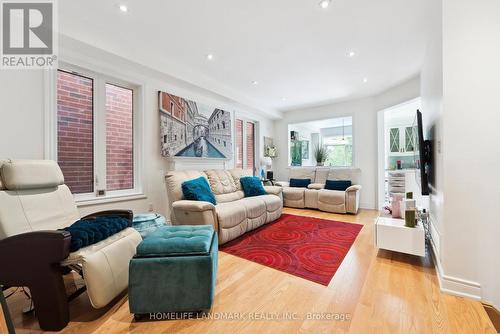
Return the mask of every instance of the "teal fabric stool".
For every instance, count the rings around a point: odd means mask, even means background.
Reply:
[[[129,304],[130,312],[138,316],[145,314],[158,313],[197,311],[206,311],[210,309],[213,303],[218,261],[218,237],[211,225],[201,225],[193,226],[186,225],[182,226],[166,226],[160,227],[146,237],[138,246],[136,256],[131,259],[129,269]]]

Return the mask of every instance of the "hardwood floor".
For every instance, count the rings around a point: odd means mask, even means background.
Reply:
[[[211,314],[226,319],[207,319],[144,321],[136,322],[129,313],[126,294],[110,306],[101,310],[92,309],[85,293],[71,304],[71,321],[63,333],[291,333],[497,333],[482,306],[479,302],[440,293],[433,264],[429,256],[424,259],[375,249],[373,238],[374,221],[378,213],[371,210],[361,210],[358,215],[338,215],[309,210],[285,209],[286,213],[364,224],[363,228],[339,269],[327,287],[239,258],[220,252],[215,302]],[[27,305],[26,297],[18,293],[8,300],[18,333],[40,333],[34,316],[21,316],[21,309]],[[288,319],[275,319],[286,315]]]

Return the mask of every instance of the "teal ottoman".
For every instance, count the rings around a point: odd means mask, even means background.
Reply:
[[[194,226],[185,225],[181,226],[166,226],[160,227],[150,234],[138,245],[136,255],[131,259],[129,269],[129,304],[130,312],[138,316],[145,314],[174,312],[199,311],[206,311],[211,308],[214,297],[218,257],[218,238],[211,225],[200,225]]]

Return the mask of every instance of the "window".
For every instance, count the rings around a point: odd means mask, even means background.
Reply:
[[[77,200],[88,200],[95,199],[97,195],[102,196],[106,195],[110,197],[140,193],[140,184],[137,176],[138,160],[138,146],[135,141],[137,130],[135,125],[136,117],[136,99],[138,87],[130,84],[88,71],[78,69],[77,71],[69,70],[65,68],[57,70],[57,149],[56,153],[58,162],[64,174],[65,182],[73,193],[77,196]]]
[[[247,159],[246,160],[245,169],[250,169],[255,170],[255,142],[254,127],[254,123],[250,122],[246,122],[246,155]]]
[[[348,167],[352,166],[352,136],[346,137],[343,140],[342,137],[329,137],[324,139],[324,143],[327,153],[327,157],[325,161],[325,166],[338,167]]]
[[[243,168],[243,121],[240,119],[236,119],[235,124],[235,134],[236,132],[235,139],[236,140],[235,147],[235,151],[236,149],[235,156],[235,167],[238,168]]]
[[[252,173],[255,173],[255,130],[256,122],[239,119],[236,119],[235,130],[236,136],[235,151],[235,167],[238,168],[248,169],[252,170]]]
[[[93,104],[94,96],[94,80],[87,77],[58,70],[57,77],[57,160],[63,172],[65,178],[65,182],[73,193],[89,193],[94,191],[94,170],[93,159],[94,153],[93,146],[94,108]]]
[[[134,189],[133,166],[133,90],[110,84],[106,84],[106,191],[117,190]]]
[[[342,117],[291,124],[288,125],[288,162],[290,166],[315,166],[323,161],[317,161],[317,159],[322,159],[315,154],[320,152],[316,150],[323,147],[324,151],[323,162],[325,166],[334,167],[349,167],[353,166],[353,119],[350,115],[346,117]]]

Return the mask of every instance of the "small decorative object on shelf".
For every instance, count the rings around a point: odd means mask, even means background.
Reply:
[[[317,147],[316,145],[314,152],[314,156],[316,161],[316,165],[319,166],[323,166],[325,161],[327,157],[327,151],[325,147],[320,145],[318,145]]]
[[[399,194],[395,193],[396,194],[393,194],[391,205],[392,205],[392,218],[402,218],[401,205],[401,203],[403,199],[403,194]]]
[[[405,206],[405,226],[408,227],[414,228],[416,225],[416,217],[415,213],[416,207],[416,202],[413,198],[413,193],[409,191],[406,195]]]

